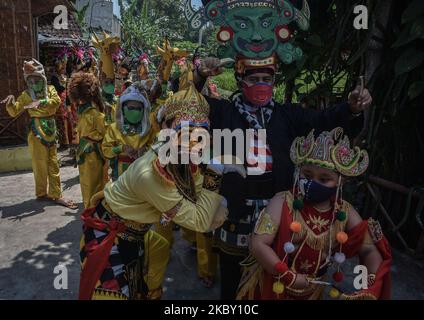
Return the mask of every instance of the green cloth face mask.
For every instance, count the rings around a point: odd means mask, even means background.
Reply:
[[[102,88],[105,93],[111,95],[113,95],[115,91],[115,86],[112,84],[107,84],[102,87]]]
[[[144,113],[144,109],[134,108],[129,107],[125,106],[124,109],[124,116],[128,123],[133,124],[131,125],[136,125],[140,123],[143,117]]]
[[[44,86],[44,82],[40,80],[40,81],[35,82],[35,83],[30,85],[30,89],[37,93],[41,92],[43,90]]]

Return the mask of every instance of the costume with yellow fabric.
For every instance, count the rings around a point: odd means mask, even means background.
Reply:
[[[146,91],[144,87],[137,83],[127,88],[120,98],[116,115],[116,122],[108,126],[102,145],[102,150],[104,155],[109,161],[112,172],[112,180],[116,180],[128,167],[128,166],[145,153],[153,142],[158,131],[158,127],[154,118],[154,114],[151,111],[151,105]],[[131,110],[125,105],[130,101],[135,101],[140,103],[143,107]],[[135,112],[135,119],[137,123],[133,124],[133,119],[127,119],[126,112]],[[125,151],[129,147],[131,154]]]
[[[199,278],[201,279],[207,287],[212,286],[214,277],[215,277],[217,268],[217,255],[211,251],[213,242],[212,234],[208,234],[200,232],[193,231],[186,228],[182,228],[182,238],[192,244],[195,243],[197,251],[197,270]],[[190,88],[190,84],[192,80],[192,72],[193,66],[184,59],[184,63],[178,64],[180,76],[180,88]],[[166,239],[172,245],[174,241],[173,231],[174,225],[170,224],[166,226],[162,226],[158,222],[155,226],[155,230]],[[207,190],[211,190],[211,189],[205,186]],[[170,250],[167,254],[170,255]],[[212,190],[217,192],[219,190]]]
[[[30,87],[20,95],[16,101],[8,101],[5,108],[11,117],[17,117],[27,110],[30,117],[30,130],[28,134],[28,144],[32,159],[32,167],[34,175],[36,192],[36,197],[41,198],[47,196],[53,199],[59,199],[62,197],[56,142],[57,137],[56,126],[54,117],[61,102],[60,98],[53,86],[48,86],[43,67],[37,60],[33,59],[32,61],[24,63],[24,77],[27,82],[29,77],[37,78],[41,78],[42,85],[41,90],[37,91]]]
[[[104,32],[103,35],[103,39],[99,38],[95,32],[92,37],[92,41],[95,47],[99,50],[100,56],[100,66],[101,70],[100,75],[100,80],[102,92],[103,102],[105,106],[105,120],[107,126],[115,122],[115,116],[117,104],[117,98],[115,95],[115,75],[113,61],[113,55],[119,47],[121,43],[119,37],[112,37],[108,34]]]
[[[206,232],[222,224],[226,217],[226,208],[221,205],[223,198],[219,195],[203,188],[203,177],[195,165],[176,165],[162,164],[158,156],[162,143],[154,144],[148,152],[134,162],[117,180],[106,185],[103,200],[101,195],[93,208],[87,210],[83,213],[84,231],[81,249],[82,269],[80,284],[80,299],[94,299],[100,297],[124,299],[150,299],[159,298],[161,294],[161,285],[167,260],[163,258],[163,252],[169,250],[167,241],[149,230],[151,225],[160,221],[165,225],[171,221],[192,230]],[[208,109],[193,87],[192,89],[175,94],[167,103],[165,114],[168,120],[173,120],[173,127],[177,128],[183,121],[188,120],[195,127],[207,124]],[[146,241],[146,234],[150,234],[158,246],[150,246],[152,242]],[[193,102],[199,108],[193,108]],[[191,99],[195,93],[195,100]]]
[[[104,170],[105,163],[101,151],[101,145],[105,132],[104,114],[101,112],[103,105],[101,100],[98,80],[92,74],[81,72],[73,74],[69,84],[69,93],[72,102],[77,104],[78,118],[77,130],[79,138],[79,145],[77,151],[77,162],[79,170],[81,190],[85,209],[89,207],[90,200],[93,195],[103,190],[105,183],[104,175],[105,169]]]

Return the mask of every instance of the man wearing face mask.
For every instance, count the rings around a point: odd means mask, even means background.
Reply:
[[[112,180],[115,181],[128,167],[132,163],[146,152],[152,143],[158,130],[155,126],[154,116],[151,112],[151,105],[146,90],[147,88],[143,88],[140,84],[136,83],[125,90],[119,99],[116,114],[116,122],[110,125],[107,129],[102,145],[102,150],[105,157],[109,159],[110,165],[112,169]]]
[[[27,110],[31,118],[30,123],[28,137],[28,144],[32,159],[32,167],[34,175],[36,196],[38,200],[52,200],[59,204],[72,209],[77,209],[78,207],[74,202],[63,198],[61,188],[59,167],[57,159],[57,131],[54,116],[61,102],[60,98],[53,86],[48,86],[43,65],[33,58],[32,61],[25,61],[23,71],[28,88],[15,100],[14,96],[9,96],[0,103],[6,103],[6,109],[11,117],[17,117]]]
[[[288,104],[282,105],[274,101],[273,94],[276,66],[275,58],[256,60],[237,57],[235,75],[241,92],[230,101],[207,98],[211,108],[210,118],[212,129],[242,129],[245,133],[247,129],[255,129],[255,136],[245,147],[245,166],[247,170],[247,178],[243,179],[239,174],[232,172],[224,174],[221,181],[221,192],[229,203],[229,219],[215,235],[220,257],[221,279],[221,299],[234,299],[240,276],[240,263],[248,256],[248,241],[254,224],[260,211],[266,206],[275,193],[288,189],[292,183],[293,167],[289,157],[290,144],[296,136],[304,135],[314,127],[317,131],[329,130],[336,126],[341,126],[351,135],[362,128],[363,119],[361,114],[364,109],[370,106],[372,99],[366,88],[360,96],[358,87],[350,96],[350,101],[321,112],[301,108],[300,106]],[[216,58],[205,58],[197,71],[197,82],[199,89],[207,78],[220,73],[220,60]],[[250,159],[258,155],[258,150],[262,150],[262,162],[252,165]],[[262,140],[258,134],[259,129],[266,129],[266,141]],[[220,169],[215,166],[216,173],[221,174]],[[233,141],[233,153],[237,149]]]

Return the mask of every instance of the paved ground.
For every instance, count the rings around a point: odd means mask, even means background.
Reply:
[[[34,188],[32,172],[0,174],[0,299],[76,299],[78,291],[79,273],[79,261],[78,254],[81,231],[81,224],[79,220],[79,212],[56,206],[50,203],[34,201],[32,196]],[[174,246],[164,286],[165,290],[164,299],[219,299],[219,289],[216,284],[212,289],[205,289],[197,279],[195,268],[195,254],[184,240],[177,240]],[[394,286],[393,297],[397,299],[424,299],[424,271],[422,266],[406,256],[396,253],[392,272]],[[61,168],[62,182],[65,195],[79,202],[82,208],[78,177],[78,171],[72,167]],[[67,265],[68,271],[68,290],[55,290],[53,284],[55,276],[54,269],[60,263]],[[176,238],[180,239],[177,233]]]

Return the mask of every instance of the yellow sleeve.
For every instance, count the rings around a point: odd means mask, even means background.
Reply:
[[[91,112],[87,117],[87,124],[91,129],[86,136],[90,139],[95,141],[99,141],[103,140],[106,130],[106,129],[104,121],[104,114],[98,111],[99,110],[94,110],[94,112]]]
[[[112,105],[112,115],[111,113],[112,122],[115,123],[116,121],[116,116],[117,102],[114,102]]]
[[[114,130],[115,125],[111,125],[107,128],[102,144],[102,150],[103,154],[106,158],[111,159],[115,158],[117,155],[113,150],[114,147],[119,146],[119,141],[117,141]]]
[[[210,231],[211,226],[215,215],[221,205],[222,198],[219,194],[209,191],[205,189],[202,189],[195,204],[185,199],[181,200],[181,206],[173,220],[177,224],[197,232],[202,232],[202,233]]]
[[[49,86],[48,89],[48,94],[47,103],[42,106],[43,108],[47,109],[50,114],[55,114],[61,103],[61,100],[54,86]]]
[[[14,118],[21,114],[25,110],[24,107],[32,102],[32,100],[29,95],[25,92],[23,92],[17,99],[14,104],[10,103],[6,105],[6,109],[9,115]]]
[[[222,196],[204,189],[199,192],[197,196],[197,201],[194,203],[184,198],[179,192],[175,186],[167,184],[153,171],[149,171],[141,174],[137,178],[133,179],[134,184],[131,188],[138,198],[143,199],[162,213],[166,213],[178,205],[180,205],[179,210],[172,220],[183,227],[198,232],[205,232],[209,231],[216,212],[221,207]]]

